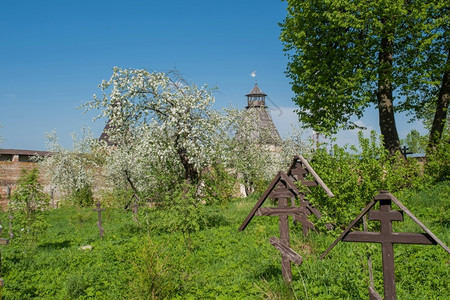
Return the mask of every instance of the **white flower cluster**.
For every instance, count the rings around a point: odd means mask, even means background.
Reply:
[[[270,128],[265,129],[257,128],[257,112],[250,110],[241,112],[235,109],[226,109],[224,113],[220,113],[212,108],[214,101],[210,90],[205,86],[199,87],[185,81],[175,73],[168,74],[132,69],[122,69],[115,67],[110,80],[101,82],[102,96],[93,95],[93,100],[82,106],[87,110],[95,109],[101,111],[97,118],[108,117],[109,123],[107,133],[110,145],[105,142],[92,144],[92,137],[88,134],[79,142],[74,141],[74,149],[69,151],[62,148],[57,142],[56,135],[49,135],[49,149],[55,154],[42,162],[50,173],[53,183],[64,189],[71,191],[93,184],[93,178],[100,171],[106,183],[111,189],[126,189],[130,187],[136,192],[145,194],[149,197],[171,190],[174,185],[185,179],[194,183],[199,181],[202,172],[215,164],[221,164],[240,178],[250,189],[256,181],[269,180],[292,159],[292,149],[298,149],[290,139],[290,146],[280,145],[276,151],[263,143],[270,133]]]
[[[163,179],[172,178],[176,180],[183,178],[193,180],[199,174],[201,170],[220,158],[222,144],[227,135],[224,131],[225,117],[211,107],[214,101],[209,89],[205,86],[200,87],[186,82],[174,73],[169,74],[150,72],[146,70],[124,69],[114,68],[113,76],[107,81],[103,81],[100,87],[103,91],[103,97],[96,96],[83,107],[87,109],[98,109],[102,111],[99,117],[106,116],[110,121],[109,140],[115,144],[114,150],[109,152],[105,170],[109,177],[116,183],[130,181],[140,190],[153,186]]]
[[[73,146],[71,150],[65,149],[59,144],[57,136],[54,131],[47,135],[47,147],[53,155],[38,159],[41,168],[49,177],[54,185],[59,188],[61,192],[68,194],[76,190],[80,190],[91,185],[96,174],[96,167],[98,167],[98,162],[91,153],[91,146],[93,139],[92,133],[88,130],[84,130],[83,135],[79,140],[75,134],[72,135],[73,142]]]

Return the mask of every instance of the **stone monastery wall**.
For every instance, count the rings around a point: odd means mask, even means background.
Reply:
[[[37,163],[30,161],[30,158],[36,154],[42,155],[48,152],[36,151],[19,150],[11,149],[1,149],[0,152],[0,209],[5,210],[7,209],[8,200],[7,199],[7,185],[9,185],[13,192],[16,188],[18,178],[19,179],[23,169],[30,170],[39,167]],[[41,176],[41,181],[44,186],[44,191],[48,192],[50,186],[46,186],[46,180]]]

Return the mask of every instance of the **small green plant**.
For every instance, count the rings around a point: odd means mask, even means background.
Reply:
[[[69,299],[76,299],[81,296],[85,294],[85,290],[88,286],[88,284],[81,274],[76,273],[74,274],[69,274],[65,285],[67,293]]]
[[[439,145],[437,145],[436,149],[430,149],[427,154],[427,161],[425,169],[426,175],[430,176],[434,182],[438,182],[443,181],[450,180],[450,146],[449,148],[450,140],[450,133],[446,132],[443,136]]]
[[[132,267],[131,290],[132,294],[129,298],[136,299],[165,299],[175,292],[176,280],[176,275],[177,271],[173,269],[169,262],[166,249],[170,248],[159,246],[151,241],[150,237],[146,237],[146,240],[140,248],[136,252],[132,262],[131,261]]]
[[[94,202],[92,190],[89,184],[86,184],[79,188],[75,188],[69,196],[70,200],[70,202],[74,205],[78,205],[82,207],[87,207],[92,206],[93,202]]]
[[[43,188],[39,180],[39,170],[35,168],[28,171],[23,169],[20,177],[17,183],[17,189],[12,194],[9,205],[14,217],[14,225],[19,232],[31,233],[30,236],[37,231],[42,230],[47,226],[42,215],[43,210],[48,207],[49,200],[49,196],[43,192]]]
[[[172,194],[167,194],[165,198],[165,204],[158,211],[163,214],[163,224],[166,229],[171,232],[178,231],[182,232],[186,246],[190,250],[192,250],[191,233],[198,231],[206,222],[204,205],[201,201],[200,197],[197,195],[195,187],[187,183],[181,183]]]
[[[227,206],[232,198],[235,196],[235,186],[237,182],[236,178],[229,174],[223,165],[217,165],[206,172],[202,177],[204,188],[202,189],[203,197],[207,204],[218,204],[222,206]]]

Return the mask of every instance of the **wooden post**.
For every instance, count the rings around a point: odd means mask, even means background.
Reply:
[[[289,234],[288,215],[280,215],[279,218],[280,241],[281,244],[289,248],[290,247],[289,240]],[[286,282],[291,283],[292,281],[292,276],[291,265],[290,261],[288,257],[282,253],[282,273],[283,277]],[[278,198],[278,207],[282,209],[283,208],[287,208],[287,198]]]
[[[101,204],[99,200],[96,204],[97,209],[93,209],[93,211],[97,211],[98,213],[98,220],[97,224],[99,228],[99,233],[101,239],[103,236],[104,230],[102,226],[101,212],[106,210],[104,209],[106,208],[100,208]]]

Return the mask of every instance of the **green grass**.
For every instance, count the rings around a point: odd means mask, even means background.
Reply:
[[[382,295],[381,247],[376,244],[340,243],[321,261],[318,257],[340,233],[341,229],[326,233],[312,233],[304,239],[301,229],[290,224],[291,247],[305,259],[301,266],[292,266],[293,282],[290,286],[285,285],[281,277],[280,254],[267,242],[271,236],[279,236],[277,217],[255,217],[244,232],[238,232],[238,228],[256,202],[255,196],[244,199],[237,199],[226,207],[214,206],[206,208],[208,223],[199,231],[192,234],[192,252],[187,249],[183,235],[179,232],[168,232],[161,227],[161,215],[149,212],[149,229],[141,218],[141,227],[133,221],[131,212],[110,208],[103,213],[104,238],[100,240],[97,225],[97,213],[90,208],[62,208],[45,212],[46,228],[38,236],[28,237],[19,234],[6,246],[2,246],[2,275],[5,285],[1,290],[2,299],[149,299],[153,297],[181,299],[367,299],[368,274],[367,265],[367,252],[372,253],[376,290]],[[398,299],[450,299],[450,255],[439,246],[395,245],[396,278]],[[445,182],[423,191],[406,191],[395,195],[446,244],[450,244],[449,218],[450,198],[450,182]],[[417,232],[421,229],[405,216],[405,222],[394,225],[396,230]],[[0,214],[4,227],[2,238],[8,238],[6,214]],[[78,249],[91,244],[92,250]]]

